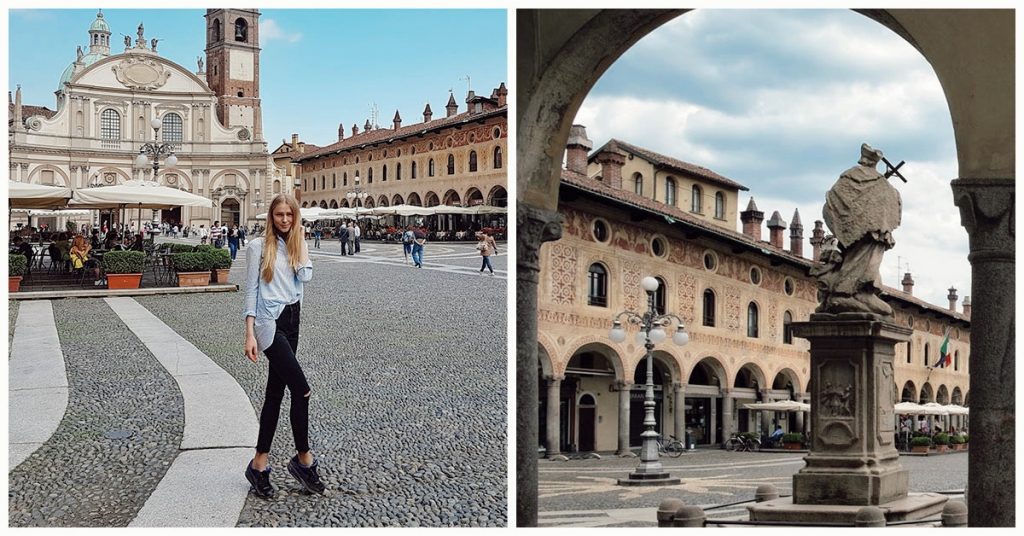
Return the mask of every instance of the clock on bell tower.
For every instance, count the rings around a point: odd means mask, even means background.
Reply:
[[[218,100],[216,112],[219,120],[226,127],[244,126],[248,128],[254,141],[263,141],[262,122],[259,89],[259,11],[255,9],[208,9],[205,16],[207,21],[206,74],[208,84]]]

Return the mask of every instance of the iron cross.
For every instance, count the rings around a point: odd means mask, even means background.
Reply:
[[[887,168],[883,176],[888,179],[894,174],[901,179],[904,183],[908,182],[906,178],[898,171],[901,166],[904,165],[905,161],[901,161],[897,164],[894,167],[891,162],[884,157],[882,157],[882,160],[885,164]]]

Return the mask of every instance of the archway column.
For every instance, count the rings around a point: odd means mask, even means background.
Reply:
[[[538,399],[537,320],[539,265],[540,250],[543,242],[560,239],[562,231],[561,217],[557,212],[537,208],[521,202],[517,208],[517,253],[516,300],[517,310],[525,313],[517,315],[516,400],[517,419],[516,426],[517,439],[516,443],[517,521],[518,526],[536,526],[538,517],[537,490]]]
[[[960,178],[951,182],[955,205],[960,209],[961,223],[968,231],[972,274],[973,304],[970,340],[973,359],[970,365],[970,389],[974,394],[971,404],[972,415],[971,454],[968,458],[968,521],[970,526],[1013,526],[1015,522],[1015,449],[1004,447],[1015,444],[1015,345],[1014,340],[1015,318],[1015,274],[1014,179]]]
[[[685,385],[681,383],[673,383],[672,388],[675,412],[674,413],[674,427],[676,438],[683,442],[686,448],[689,448],[689,444],[686,443],[685,426]]]
[[[550,376],[545,378],[547,385],[546,428],[548,444],[546,446],[547,457],[555,456],[560,454],[560,430],[559,426],[560,422],[560,390],[564,377],[554,377]]]
[[[796,414],[795,428],[790,431],[804,433],[806,437],[805,425],[806,425],[805,417],[805,413],[802,411],[797,411]],[[796,400],[803,402],[808,398],[808,393],[796,393]]]
[[[757,428],[755,431],[759,436],[765,432],[766,422],[766,416],[765,416],[767,412],[762,410],[763,411],[757,411],[757,419],[756,424]],[[769,390],[764,389],[759,391],[761,395],[761,401],[769,401]]]
[[[734,404],[735,400],[733,391],[728,389],[722,389],[723,402],[722,429],[722,437],[724,441],[731,437],[734,430],[734,419],[733,421]]]
[[[630,420],[631,384],[618,379],[615,383],[615,388],[619,393],[618,421],[617,425],[618,431],[618,446],[616,454],[619,456],[632,457],[634,456],[630,448]]]

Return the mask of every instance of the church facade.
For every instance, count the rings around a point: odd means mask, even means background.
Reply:
[[[11,180],[66,186],[73,189],[112,185],[135,179],[154,180],[213,200],[213,208],[182,208],[152,213],[152,220],[207,227],[216,220],[249,225],[275,192],[286,191],[292,186],[283,173],[273,174],[263,135],[259,82],[259,11],[243,9],[209,9],[206,14],[206,54],[192,70],[160,54],[158,39],[147,40],[141,23],[134,39],[126,35],[124,43],[110,43],[111,30],[100,11],[89,29],[89,52],[79,49],[76,58],[61,75],[56,92],[56,110],[52,115],[22,104],[20,89],[11,107],[9,125]],[[178,164],[170,169],[163,162],[154,178],[152,166],[136,167],[134,162],[143,144],[156,141],[173,145]],[[160,123],[158,139],[151,124],[154,119]],[[143,219],[151,222],[148,211],[143,211]]]
[[[808,273],[825,235],[820,221],[810,232],[810,258],[805,257],[803,224],[795,211],[788,226],[777,210],[767,221],[769,235],[763,240],[764,215],[751,197],[744,211],[738,211],[737,200],[746,187],[712,171],[614,139],[594,152],[582,126],[574,126],[568,139],[566,169],[562,170],[558,210],[562,218],[562,237],[541,247],[538,293],[539,418],[541,443],[549,455],[575,451],[627,451],[641,443],[646,362],[644,345],[634,338],[638,328],[627,325],[627,339],[619,344],[608,339],[613,316],[624,310],[645,313],[648,299],[639,282],[648,275],[660,281],[653,300],[659,312],[674,313],[683,319],[691,341],[681,348],[667,341],[654,348],[657,430],[665,436],[688,432],[697,445],[719,445],[736,432],[762,432],[776,422],[789,432],[806,430],[803,413],[764,415],[743,406],[756,401],[809,400],[809,343],[791,334],[789,323],[807,320],[817,305],[817,283]],[[913,278],[907,273],[901,290],[886,287],[881,297],[895,309],[895,323],[913,328],[911,343],[897,345],[894,387],[898,400],[966,404],[969,397],[969,298],[964,298],[964,312],[956,311],[958,298],[951,288],[949,308],[933,305],[913,296]],[[945,333],[949,332],[949,366],[936,367]]]

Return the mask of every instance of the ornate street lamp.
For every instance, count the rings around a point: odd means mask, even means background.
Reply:
[[[359,185],[360,181],[358,174],[354,175],[354,188],[346,194],[346,198],[350,200],[350,205],[354,204],[358,199],[358,206],[363,207],[363,200],[369,195],[361,189]]]
[[[658,315],[655,306],[655,294],[660,285],[656,278],[648,276],[642,279],[641,284],[647,295],[647,311],[642,314],[627,310],[619,313],[613,319],[613,326],[609,333],[609,339],[617,343],[623,342],[626,337],[620,318],[625,317],[629,323],[639,325],[640,329],[636,339],[637,343],[643,343],[646,350],[646,362],[647,368],[645,397],[644,401],[645,415],[643,423],[642,444],[639,466],[626,478],[617,480],[620,485],[670,485],[679,483],[681,479],[672,477],[664,469],[659,459],[658,439],[660,435],[655,431],[656,425],[653,374],[653,345],[664,341],[667,336],[664,328],[675,322],[678,326],[671,340],[677,345],[682,347],[689,342],[689,337],[685,330],[684,321],[679,317],[670,313]]]
[[[154,142],[145,143],[141,146],[140,151],[135,160],[136,167],[145,168],[152,159],[153,179],[155,181],[160,166],[159,159],[162,155],[167,155],[165,161],[167,167],[175,167],[177,163],[177,158],[174,153],[173,145],[167,143],[159,142],[159,131],[162,125],[161,121],[157,118],[151,119],[151,125],[154,130]]]

